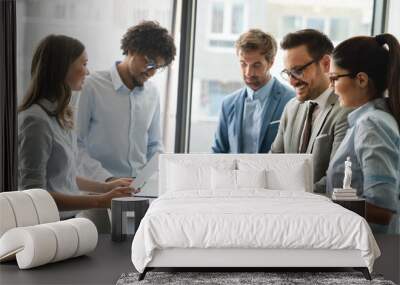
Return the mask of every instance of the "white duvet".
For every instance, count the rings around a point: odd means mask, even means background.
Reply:
[[[194,191],[174,192],[167,193],[153,202],[142,221],[134,238],[132,246],[132,262],[138,271],[142,272],[148,263],[152,260],[154,249],[177,248],[231,248],[316,249],[359,249],[366,265],[372,273],[373,262],[381,254],[367,222],[360,216],[332,202],[328,198],[310,193],[295,191],[274,191],[250,189],[245,191],[210,193]]]

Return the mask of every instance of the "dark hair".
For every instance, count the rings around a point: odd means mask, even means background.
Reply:
[[[141,23],[128,29],[121,41],[121,48],[125,56],[130,52],[134,52],[148,56],[153,58],[160,57],[165,60],[165,66],[170,64],[174,59],[176,52],[175,44],[171,35],[169,35],[167,29],[160,26],[157,22],[151,21],[142,21]]]
[[[314,60],[320,59],[326,54],[330,55],[333,50],[333,45],[330,39],[326,35],[321,32],[317,30],[311,29],[303,29],[286,35],[281,42],[280,45],[283,50],[294,48],[302,45],[306,46],[308,52]]]
[[[26,94],[18,110],[20,112],[29,108],[34,104],[38,104],[51,116],[55,116],[61,127],[66,128],[73,128],[73,117],[72,110],[69,106],[71,95],[71,89],[65,81],[70,65],[82,54],[85,48],[81,42],[73,38],[62,35],[49,35],[40,42],[34,53],[31,66],[31,80]],[[46,99],[57,104],[56,111],[48,110],[40,104],[40,99]]]
[[[261,53],[265,55],[265,57],[268,62],[272,62],[274,60],[277,50],[277,44],[274,38],[269,34],[265,33],[259,29],[250,29],[250,30],[242,34],[236,42],[235,44],[237,51],[241,50],[245,51],[249,51],[260,50]]]
[[[389,107],[400,127],[400,45],[396,38],[390,34],[382,34],[375,37],[363,36],[359,36],[348,39],[339,44],[333,51],[333,62],[339,67],[349,71],[351,73],[356,74],[360,72],[365,72],[368,76],[371,82],[372,94],[373,98],[383,97],[385,89],[388,89],[389,101]]]

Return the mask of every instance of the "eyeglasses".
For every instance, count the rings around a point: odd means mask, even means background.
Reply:
[[[145,72],[152,71],[150,70],[155,70],[156,72],[160,72],[164,71],[167,66],[165,65],[157,65],[156,61],[155,60],[148,57],[149,56],[144,56],[145,59],[147,63],[146,64],[145,68]]]
[[[304,75],[304,72],[307,67],[314,63],[317,63],[320,59],[321,58],[312,60],[305,64],[299,67],[291,69],[285,69],[281,71],[281,77],[286,80],[289,81],[291,77],[294,77],[296,79],[303,79]]]
[[[335,84],[335,83],[339,78],[344,77],[354,77],[355,75],[354,73],[340,74],[332,74],[332,73],[328,75],[330,82],[332,85]]]

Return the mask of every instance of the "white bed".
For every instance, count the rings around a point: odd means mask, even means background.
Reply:
[[[362,217],[332,202],[328,198],[310,193],[312,188],[312,157],[308,155],[218,155],[168,154],[160,156],[160,197],[153,202],[138,228],[132,244],[132,261],[137,270],[142,273],[141,279],[149,269],[156,267],[338,267],[362,268],[367,279],[372,271],[374,260],[381,254],[367,223]]]

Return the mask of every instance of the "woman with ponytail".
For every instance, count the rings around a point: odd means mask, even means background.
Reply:
[[[132,180],[126,179],[119,179],[108,183],[94,181],[79,175],[77,169],[77,146],[72,109],[69,105],[73,91],[80,91],[88,71],[86,67],[87,57],[83,44],[77,40],[63,35],[49,35],[41,41],[34,54],[31,69],[31,81],[26,95],[18,111],[18,139],[19,171],[19,186],[21,190],[33,188],[40,188],[48,190],[56,202],[61,213],[62,218],[74,217],[78,210],[110,207],[112,197],[131,196],[132,189],[128,187]],[[97,192],[98,195],[84,195],[79,191]]]
[[[358,195],[366,199],[366,217],[374,232],[386,232],[394,230],[398,232],[399,219],[398,221],[400,186],[400,137],[399,133],[400,119],[400,45],[396,38],[390,34],[382,34],[374,37],[360,36],[351,38],[339,44],[333,51],[330,72],[331,85],[339,97],[341,106],[355,108],[348,116],[349,128],[345,137],[331,161],[327,173],[327,192],[331,193],[334,188],[342,188],[344,169],[344,163],[349,156],[352,163],[352,188],[356,189]]]

